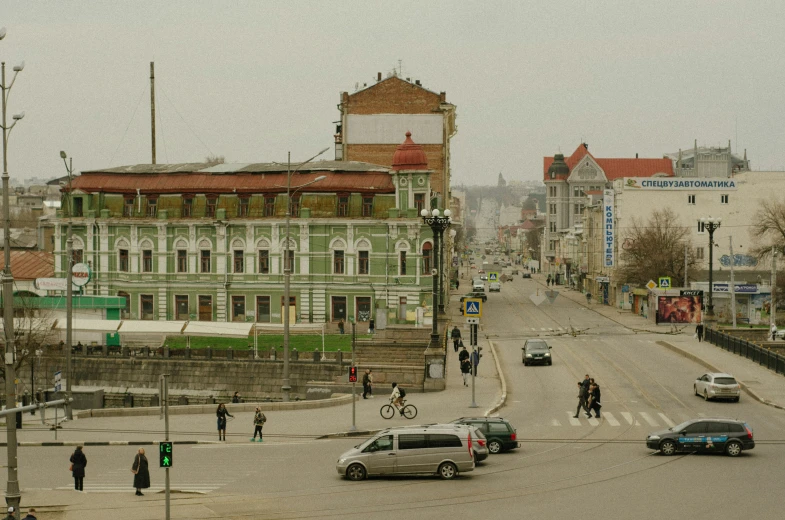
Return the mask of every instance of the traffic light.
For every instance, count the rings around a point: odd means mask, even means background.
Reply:
[[[159,442],[159,466],[164,468],[168,468],[172,466],[173,460],[173,443],[168,441],[166,442]]]
[[[357,382],[357,367],[353,366],[349,367],[349,382]]]

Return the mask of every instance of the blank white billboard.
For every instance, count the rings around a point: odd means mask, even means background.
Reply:
[[[413,141],[418,144],[442,144],[443,130],[443,116],[438,114],[378,114],[374,115],[347,115],[346,144],[399,144],[403,142],[407,131],[411,132]]]

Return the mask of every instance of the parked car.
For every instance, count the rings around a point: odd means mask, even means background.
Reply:
[[[499,282],[491,282],[489,285],[489,292],[500,292],[501,288],[501,283]]]
[[[696,396],[702,396],[705,400],[716,399],[729,399],[737,402],[740,400],[741,388],[739,384],[732,375],[724,373],[706,373],[694,381],[694,392]]]
[[[471,428],[472,447],[473,447],[475,463],[483,462],[487,458],[489,453],[487,445],[487,440],[482,431],[475,427]]]
[[[488,451],[492,454],[497,454],[503,451],[511,450],[519,447],[517,440],[517,432],[505,419],[498,417],[462,417],[451,422],[458,424],[463,424],[475,426],[482,432],[487,441]]]
[[[472,428],[456,424],[436,424],[418,427],[404,427],[387,429],[380,432],[366,441],[343,453],[337,460],[336,469],[339,474],[350,480],[359,481],[374,475],[421,474],[435,474],[444,479],[453,479],[461,472],[472,471],[475,466],[472,433]]]
[[[647,436],[646,444],[649,449],[658,450],[663,455],[672,455],[678,452],[711,453],[724,453],[733,457],[740,455],[743,450],[753,449],[755,445],[752,430],[746,422],[737,420],[725,419],[692,419],[668,429],[651,433]]]
[[[541,339],[530,339],[525,341],[524,345],[522,348],[522,361],[525,367],[534,364],[544,364],[550,366],[552,365],[552,356],[550,351],[552,347],[548,345],[546,341]]]

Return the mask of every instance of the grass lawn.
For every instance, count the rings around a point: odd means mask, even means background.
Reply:
[[[230,347],[234,349],[247,349],[249,345],[253,348],[253,335],[246,339],[215,337],[190,337],[190,345],[192,349],[202,349],[210,347],[216,350],[224,350]],[[322,336],[314,334],[310,335],[292,335],[290,337],[290,348],[305,351],[322,350]],[[351,351],[351,334],[341,335],[324,335],[324,351]],[[258,348],[267,350],[283,346],[283,334],[279,335],[259,335],[258,340]],[[164,344],[173,349],[186,348],[186,336],[168,336]],[[370,339],[372,335],[357,335],[357,339]]]

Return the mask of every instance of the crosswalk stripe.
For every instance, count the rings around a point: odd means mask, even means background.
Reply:
[[[546,328],[542,327],[544,328],[539,329],[542,331],[546,331]]]
[[[551,426],[561,426],[561,424],[557,419],[553,419],[551,424],[553,425]]]
[[[658,414],[666,424],[670,427],[676,426],[675,425],[675,423],[670,420],[666,415],[662,413],[658,413]]]
[[[549,331],[553,332],[554,329],[552,328],[548,328]]]
[[[568,420],[572,426],[580,426],[581,424],[580,420],[575,418],[574,417],[572,413],[572,412],[567,411]]]
[[[659,425],[648,413],[644,412],[639,412],[639,414],[649,425],[654,427],[658,427]]]
[[[609,412],[603,412],[602,415],[608,422],[611,426],[617,427],[621,425],[620,424],[616,418]]]
[[[532,331],[536,331],[536,328],[532,327],[531,328]]]
[[[598,426],[599,424],[599,420],[593,417],[587,419],[589,423],[593,426]]]
[[[631,425],[635,424],[636,426],[639,425],[638,421],[634,419],[633,415],[631,413],[627,412],[620,412],[623,417],[627,422],[630,426]]]

